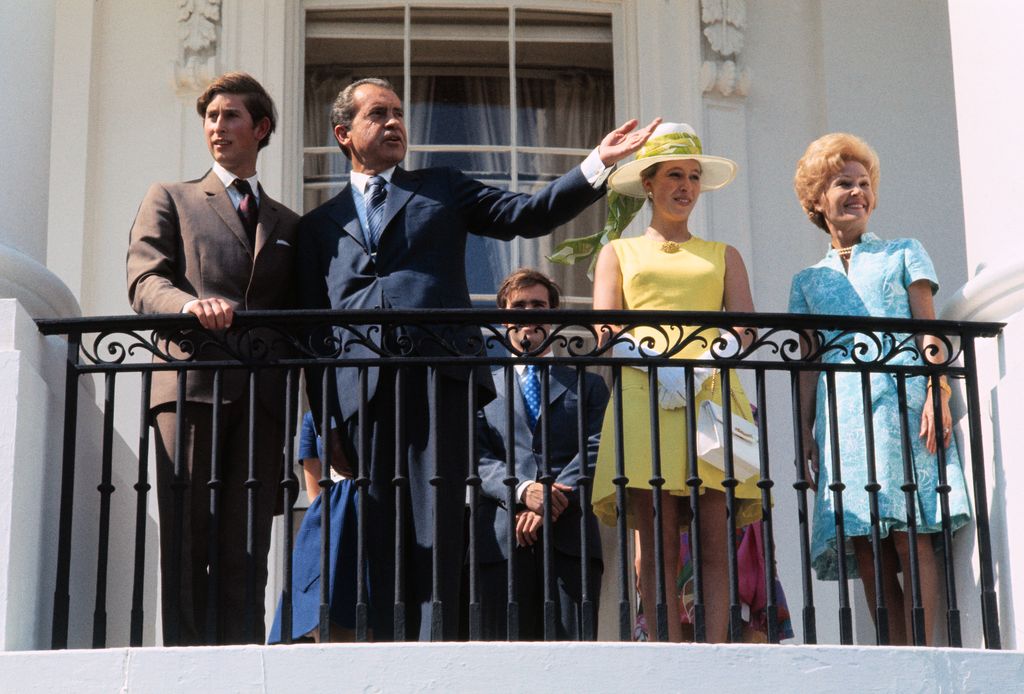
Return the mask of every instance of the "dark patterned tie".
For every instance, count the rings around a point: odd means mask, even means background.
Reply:
[[[365,193],[368,241],[369,252],[376,253],[380,237],[383,231],[383,227],[387,194],[386,181],[383,177],[375,175],[369,178]]]
[[[237,211],[252,247],[255,248],[256,232],[259,214],[257,201],[249,182],[240,178],[236,178],[233,184],[237,191],[243,195]]]
[[[522,387],[524,399],[526,406],[529,424],[531,429],[535,427],[539,416],[541,403],[539,379],[536,365],[526,365],[522,380]]]

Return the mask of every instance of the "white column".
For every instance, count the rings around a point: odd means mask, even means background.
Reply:
[[[16,297],[33,318],[78,315],[78,305],[66,287],[43,266],[46,258],[48,209],[55,17],[55,0],[32,2],[0,0],[0,68],[0,82],[3,86],[3,97],[0,101],[0,208],[0,297]]]
[[[0,163],[0,209],[4,212],[0,224],[0,244],[9,245],[40,261],[45,258],[49,160],[55,0],[24,2],[17,0],[0,0],[0,44],[4,47],[0,57],[0,82],[3,86],[3,97],[0,101]]]
[[[1024,490],[1024,473],[1017,461],[1024,439],[1020,425],[1024,412],[1020,394],[1024,388],[1024,369],[1020,366],[1024,348],[1024,264],[1021,260],[1022,240],[1018,213],[1024,144],[1020,121],[1024,99],[1020,90],[1020,67],[1024,62],[1024,45],[1019,38],[1024,22],[1024,5],[1016,0],[948,0],[968,268],[971,278],[944,309],[941,317],[960,320],[988,320],[1008,323],[999,341],[983,341],[978,353],[981,408],[990,517],[1003,648],[1017,648],[1023,639],[1015,615],[1024,611],[1024,554],[1015,541],[1024,534],[1024,519],[1014,511],[1014,502]]]
[[[1017,256],[1024,245],[1016,210],[1022,179],[1021,161],[1024,157],[1021,117],[1024,110],[1024,98],[1020,86],[1020,71],[1024,61],[1024,43],[1019,36],[1024,23],[1024,4],[1014,0],[949,0],[949,10],[958,133],[968,257],[973,275],[979,265]]]
[[[48,646],[56,551],[56,500],[59,496],[59,484],[64,342],[59,338],[42,338],[31,319],[79,316],[78,302],[65,285],[44,266],[47,245],[56,0],[23,1],[0,0],[0,83],[4,86],[0,105],[0,235],[0,650],[44,648]]]

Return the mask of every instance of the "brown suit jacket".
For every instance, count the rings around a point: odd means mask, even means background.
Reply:
[[[260,190],[259,216],[255,249],[251,246],[239,217],[222,182],[211,169],[203,178],[187,182],[153,185],[142,202],[131,230],[127,261],[128,296],[134,310],[139,314],[179,313],[186,302],[200,298],[219,297],[231,303],[236,310],[281,309],[294,307],[294,257],[298,216]],[[185,398],[192,402],[212,402],[213,371],[189,371]],[[262,401],[273,409],[283,408],[283,373],[270,371],[261,375],[258,387]],[[165,371],[153,373],[151,407],[177,400],[177,374]],[[244,369],[224,371],[223,402],[232,402],[243,394],[248,375]],[[196,356],[197,360],[223,358],[223,353],[205,349]],[[184,356],[176,341],[166,347],[173,356]],[[243,339],[237,346],[243,351],[251,341]],[[283,347],[279,342],[273,352],[280,354]],[[264,333],[273,343],[275,334]]]

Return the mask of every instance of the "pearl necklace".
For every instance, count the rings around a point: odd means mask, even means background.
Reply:
[[[839,256],[844,260],[848,260],[850,257],[855,246],[850,246],[848,247],[842,247],[834,249]]]

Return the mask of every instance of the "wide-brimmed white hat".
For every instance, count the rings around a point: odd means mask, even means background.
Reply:
[[[648,168],[661,162],[692,159],[701,163],[701,191],[707,191],[722,188],[734,179],[738,168],[735,162],[725,158],[703,154],[700,141],[692,127],[684,123],[661,123],[654,131],[650,138],[636,155],[635,159],[621,167],[610,176],[608,185],[611,189],[623,195],[642,198],[647,196],[641,180],[641,173]]]

